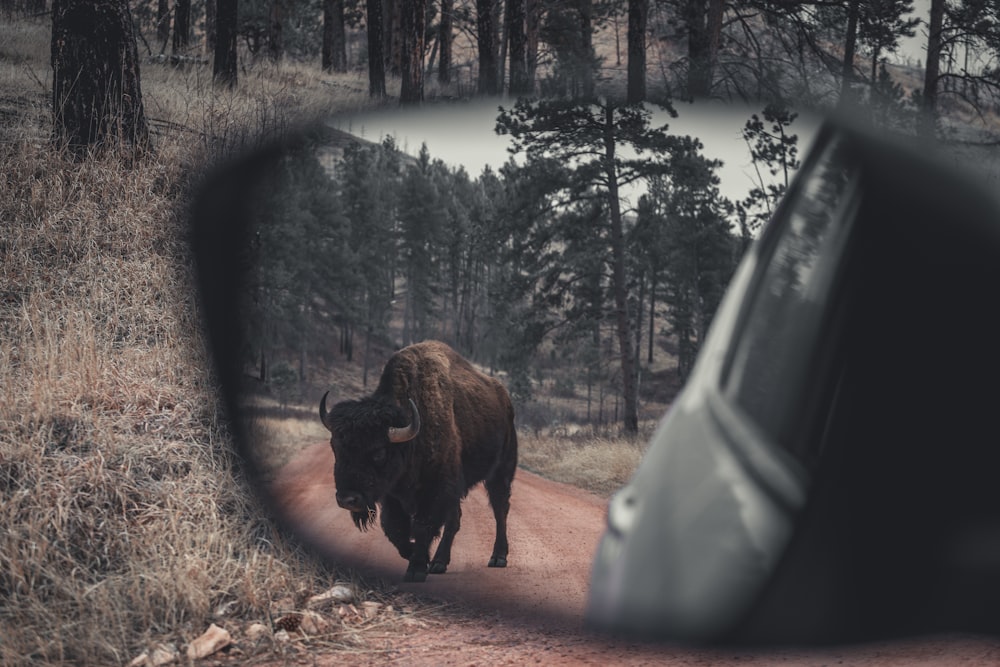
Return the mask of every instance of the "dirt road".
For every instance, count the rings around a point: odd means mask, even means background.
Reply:
[[[349,514],[334,503],[333,457],[327,442],[306,448],[280,471],[271,487],[277,504],[297,526],[299,531],[338,563],[396,582],[400,590],[452,603],[447,623],[416,633],[394,637],[386,650],[367,660],[357,655],[355,664],[462,665],[544,664],[549,665],[712,665],[744,663],[796,665],[1000,665],[1000,639],[948,636],[813,650],[746,651],[694,649],[688,647],[635,645],[584,634],[582,624],[591,560],[604,525],[605,499],[519,470],[514,482],[509,523],[510,555],[507,569],[486,568],[494,536],[493,518],[484,489],[475,487],[463,504],[462,524],[453,548],[451,564],[446,574],[429,576],[426,583],[401,583],[406,564],[377,527],[363,534],[352,524]],[[338,664],[338,656],[314,656],[316,664]]]
[[[401,583],[407,565],[377,527],[362,533],[353,525],[349,514],[334,502],[333,455],[327,443],[307,448],[284,468],[272,487],[280,507],[290,515],[300,530],[337,561],[397,582],[400,589],[452,601],[460,601],[478,610],[532,618],[535,623],[553,629],[568,630],[580,627],[586,596],[591,560],[604,525],[605,500],[576,488],[552,482],[524,470],[518,470],[513,486],[509,524],[510,551],[507,568],[487,568],[495,534],[495,524],[485,491],[481,486],[474,488],[463,503],[462,525],[456,538],[448,571],[442,575],[430,575],[425,583]]]

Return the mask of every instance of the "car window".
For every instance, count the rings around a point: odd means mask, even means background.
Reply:
[[[794,442],[796,425],[801,423],[803,400],[822,378],[814,377],[817,343],[822,339],[829,311],[831,289],[857,202],[857,173],[843,142],[834,140],[826,147],[810,170],[804,172],[787,203],[777,214],[774,223],[780,225],[760,277],[754,300],[749,307],[736,341],[723,382],[723,393],[771,439],[802,458],[810,456],[801,443]]]

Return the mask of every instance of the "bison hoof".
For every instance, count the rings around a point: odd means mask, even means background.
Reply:
[[[507,566],[507,558],[498,556],[492,556],[488,563],[488,567],[493,567],[502,568]]]
[[[404,575],[403,582],[425,582],[427,577],[427,570],[407,569]]]
[[[432,561],[430,565],[429,572],[431,574],[442,574],[446,572],[447,568],[447,563],[442,562],[438,561]]]

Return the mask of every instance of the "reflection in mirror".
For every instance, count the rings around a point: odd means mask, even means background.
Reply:
[[[819,460],[819,445],[795,432],[796,426],[803,424],[808,384],[818,384],[822,374],[811,342],[832,334],[827,302],[860,198],[857,192],[859,171],[846,141],[831,141],[817,158],[816,165],[786,202],[787,230],[777,241],[761,280],[764,286],[748,307],[749,317],[736,344],[725,381],[726,390],[738,406],[750,416],[766,437],[794,454],[809,469]]]
[[[577,626],[582,616],[593,554],[605,523],[607,499],[635,470],[650,432],[684,382],[730,274],[774,200],[752,196],[787,178],[779,163],[772,183],[750,152],[763,138],[751,109],[685,106],[673,118],[667,111],[641,112],[604,103],[513,104],[499,115],[495,106],[425,109],[416,113],[343,117],[276,156],[243,202],[251,217],[240,256],[244,271],[239,300],[241,406],[254,460],[273,503],[306,540],[330,558],[420,591],[489,608],[503,607]],[[786,116],[781,127],[802,151],[815,131],[815,121]],[[388,434],[420,421],[418,435],[398,444]],[[442,340],[449,348],[411,347],[422,340]],[[509,402],[517,435],[504,436]],[[607,136],[613,137],[614,161],[607,161]],[[509,522],[504,512],[511,473]]]

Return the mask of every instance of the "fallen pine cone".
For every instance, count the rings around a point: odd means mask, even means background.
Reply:
[[[277,630],[284,630],[289,633],[298,631],[301,625],[302,617],[300,614],[292,613],[294,614],[288,614],[282,617],[275,622],[275,626]]]

